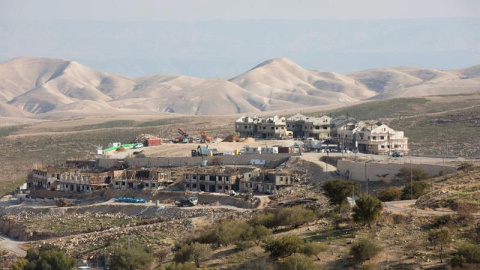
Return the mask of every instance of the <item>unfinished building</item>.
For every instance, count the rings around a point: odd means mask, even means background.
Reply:
[[[172,178],[173,173],[171,169],[163,168],[157,168],[153,169],[147,168],[141,168],[137,169],[127,169],[115,171],[115,179],[113,182],[113,188],[118,189],[145,189],[156,190],[165,188],[174,182]]]
[[[239,136],[244,138],[248,137],[268,139],[282,139],[287,137],[286,119],[283,117],[276,116],[265,118],[255,116],[253,117],[243,116],[235,121],[235,131]]]
[[[327,116],[317,117],[312,117],[306,116],[298,113],[286,119],[287,126],[287,130],[293,132],[293,138],[305,138],[312,137],[317,140],[325,140],[331,138],[331,117]]]
[[[240,192],[257,193],[264,193],[273,194],[277,193],[280,189],[293,186],[295,181],[295,178],[289,172],[276,170],[267,170],[265,171],[259,171],[249,177],[245,177],[240,180],[239,189]]]
[[[232,191],[238,191],[240,180],[246,177],[251,177],[256,168],[252,167],[226,166],[214,167],[192,168],[183,174],[183,180],[186,190],[193,191],[200,191],[222,193],[228,193]]]

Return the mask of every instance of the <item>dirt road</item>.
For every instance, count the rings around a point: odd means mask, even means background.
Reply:
[[[455,214],[457,213],[453,211],[437,210],[425,210],[411,207],[415,204],[416,200],[404,200],[402,201],[397,201],[385,202],[384,205],[385,210],[392,212],[409,213],[424,215],[434,216],[451,215]]]
[[[0,234],[0,247],[4,249],[8,250],[17,254],[23,257],[26,256],[26,251],[20,248],[19,246],[26,243],[27,242],[22,242],[13,240],[5,236]]]

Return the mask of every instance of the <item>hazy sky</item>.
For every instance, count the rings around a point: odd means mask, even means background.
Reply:
[[[4,0],[0,0],[0,62],[23,56],[57,58],[73,60],[95,69],[127,76],[140,76],[169,73],[203,77],[227,77],[237,75],[268,59],[286,57],[305,68],[334,71],[344,73],[369,68],[400,66],[416,66],[441,69],[454,69],[480,64],[480,0],[234,0]]]
[[[428,18],[451,17],[480,17],[480,0],[350,0],[167,0],[84,0],[80,1],[52,0],[0,0],[2,4],[2,18],[9,20],[52,20],[63,19],[86,20],[116,20],[120,21],[133,20],[155,20],[178,21],[211,20],[279,19],[374,19],[397,18]]]

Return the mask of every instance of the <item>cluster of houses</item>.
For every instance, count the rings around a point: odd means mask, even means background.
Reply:
[[[158,190],[163,189],[175,183],[181,183],[186,190],[190,191],[223,193],[230,194],[234,192],[255,192],[275,194],[281,188],[292,186],[295,178],[287,172],[275,169],[267,168],[262,164],[243,166],[228,165],[200,166],[158,167],[128,167],[124,166],[108,168],[101,168],[95,165],[96,161],[85,161],[82,165],[78,162],[67,161],[64,165],[57,166],[35,166],[27,178],[27,189],[40,189],[76,193],[88,193],[103,189]]]
[[[347,117],[338,117],[334,119],[328,116],[314,117],[307,116],[300,114],[296,114],[288,118],[276,116],[264,118],[256,116],[253,117],[243,116],[235,121],[235,131],[241,137],[248,137],[268,139],[282,139],[291,138],[310,139],[333,143],[337,145],[339,150],[356,150],[363,153],[378,154],[390,154],[395,151],[399,151],[404,153],[408,152],[408,138],[404,136],[404,132],[395,130],[380,122],[368,121],[360,121]]]

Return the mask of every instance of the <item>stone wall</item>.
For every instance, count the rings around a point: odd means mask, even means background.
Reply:
[[[394,179],[396,174],[398,174],[399,170],[403,167],[420,167],[434,176],[438,176],[440,172],[443,168],[447,169],[451,173],[456,172],[456,167],[450,166],[435,165],[429,164],[406,163],[402,164],[392,163],[377,163],[373,162],[369,163],[359,162],[344,160],[339,160],[337,163],[337,167],[338,171],[342,177],[352,180],[362,181],[366,181],[365,174],[370,181],[382,181],[381,177],[384,176],[390,179]]]

